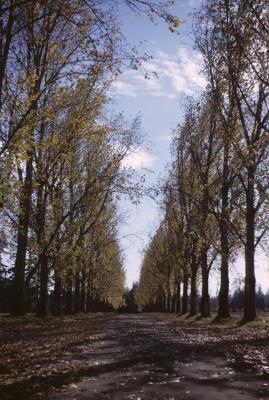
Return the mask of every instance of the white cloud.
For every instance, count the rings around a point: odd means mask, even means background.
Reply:
[[[122,81],[119,80],[114,83],[114,88],[118,94],[127,95],[125,96],[133,97],[137,97],[137,94],[136,89],[134,85],[123,81]]]
[[[191,95],[200,90],[204,89],[206,85],[206,81],[201,73],[202,57],[199,53],[183,47],[178,49],[177,55],[176,57],[172,57],[166,53],[158,51],[158,54],[160,62],[163,67],[163,73],[169,80],[174,90],[178,93],[183,93],[189,95]]]
[[[206,81],[201,72],[201,68],[203,60],[201,54],[186,47],[179,47],[175,56],[173,56],[165,52],[157,51],[153,60],[144,62],[143,67],[148,73],[153,73],[150,79],[145,79],[141,71],[130,70],[123,73],[120,80],[116,82],[115,87],[117,93],[131,97],[136,97],[142,95],[148,95],[160,97],[164,97],[168,99],[175,99],[180,94],[192,95],[204,89],[206,85]],[[155,71],[158,77],[154,76]]]
[[[156,64],[156,62],[155,64],[153,59],[153,62],[145,61],[143,62],[143,66],[146,70],[150,72],[154,72],[158,73],[158,68]]]
[[[206,85],[206,81],[204,77],[201,72],[201,68],[203,64],[203,59],[201,53],[194,51],[189,50],[186,48],[179,48],[178,53],[179,58],[180,62],[180,67],[181,71],[185,77],[186,81],[190,82],[195,87],[199,88],[204,89]]]
[[[137,152],[132,153],[125,158],[122,163],[123,167],[132,168],[134,169],[149,168],[153,166],[155,159],[150,153],[140,148],[136,151]]]
[[[172,136],[169,134],[162,134],[164,135],[159,135],[158,138],[161,142],[162,141],[171,142]]]
[[[189,6],[194,7],[199,7],[201,4],[201,0],[188,0],[187,3]]]

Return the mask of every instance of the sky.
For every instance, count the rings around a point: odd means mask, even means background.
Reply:
[[[153,57],[143,63],[143,69],[150,73],[157,72],[157,78],[153,74],[150,79],[145,79],[143,70],[132,70],[128,69],[120,76],[113,89],[113,106],[116,111],[123,111],[127,119],[131,120],[139,115],[141,119],[141,132],[145,143],[126,162],[146,178],[146,185],[153,185],[166,174],[170,157],[171,133],[182,119],[184,97],[198,94],[205,88],[206,82],[201,70],[202,66],[202,57],[194,48],[194,40],[192,32],[192,20],[191,13],[200,6],[202,0],[176,0],[173,13],[185,22],[178,29],[179,34],[171,33],[164,21],[156,21],[157,25],[140,16],[136,15],[122,4],[120,12],[121,29],[128,43],[132,46],[136,46],[141,54],[145,52]],[[138,205],[133,205],[125,199],[120,202],[120,213],[123,218],[119,234],[124,252],[124,265],[126,272],[126,286],[131,287],[133,283],[139,279],[139,272],[143,256],[143,252],[149,241],[150,236],[158,225],[161,215],[158,203],[148,197],[144,197]],[[257,281],[266,291],[269,287],[269,266],[268,259],[261,251],[257,258]],[[232,280],[238,273],[243,274],[244,259],[240,256],[232,269]],[[214,272],[210,282],[211,293],[215,294],[218,288],[218,273]]]

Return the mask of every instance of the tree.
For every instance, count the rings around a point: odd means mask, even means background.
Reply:
[[[229,88],[230,98],[228,102],[236,108],[237,122],[231,134],[231,142],[238,159],[236,166],[236,175],[242,187],[245,199],[244,205],[240,204],[240,211],[244,220],[245,230],[243,234],[237,226],[233,226],[245,249],[245,297],[244,320],[250,320],[256,317],[255,304],[255,270],[254,259],[255,249],[268,231],[268,224],[262,222],[262,214],[266,212],[267,192],[268,188],[264,181],[264,175],[268,173],[267,153],[268,149],[268,117],[267,96],[268,72],[266,66],[266,55],[268,44],[268,32],[264,18],[268,15],[268,5],[264,2],[235,1],[229,2],[217,2],[209,0],[202,14],[204,36],[210,34],[210,55],[214,57],[214,65],[218,65],[217,70],[211,68],[211,84],[219,79],[216,75],[221,70],[225,71],[222,75],[224,87]],[[262,35],[258,34],[261,28]],[[224,115],[227,109],[222,111]],[[261,18],[257,17],[261,13]],[[213,85],[215,90],[217,85]]]
[[[258,291],[256,293],[256,303],[257,309],[264,311],[265,311],[265,297],[260,285],[258,287]]]
[[[108,121],[104,114],[108,90],[112,82],[126,65],[137,68],[144,57],[126,45],[118,25],[117,17],[112,4],[97,0],[90,2],[78,0],[71,2],[64,0],[50,1],[0,1],[1,18],[0,23],[0,110],[1,114],[0,139],[0,209],[9,222],[17,228],[17,238],[12,301],[12,315],[23,315],[25,311],[25,287],[34,281],[39,285],[38,315],[46,315],[48,308],[48,288],[52,269],[57,283],[55,293],[60,293],[62,268],[58,264],[67,241],[75,253],[80,248],[108,205],[116,194],[128,192],[129,172],[122,170],[122,160],[134,145],[135,135],[130,135],[130,130],[124,129],[119,115],[112,121]],[[164,19],[173,32],[181,21],[170,13],[170,2],[157,2],[134,0],[124,0],[128,7],[140,14]],[[85,266],[76,272],[76,293],[80,292],[79,280],[85,273]],[[72,292],[72,269],[70,265],[69,294]],[[85,211],[87,201],[93,206],[90,214]],[[97,151],[94,159],[91,151]],[[70,228],[70,237],[65,231]],[[81,222],[86,216],[86,224]]]

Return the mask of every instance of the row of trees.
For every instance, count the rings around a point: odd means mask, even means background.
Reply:
[[[243,249],[245,258],[244,321],[253,320],[256,316],[255,291],[255,249],[266,240],[269,227],[268,213],[269,165],[269,110],[268,106],[269,88],[269,22],[269,9],[267,1],[244,0],[206,0],[200,12],[196,13],[194,28],[197,47],[203,56],[208,85],[206,91],[198,99],[190,98],[185,100],[185,118],[175,131],[172,147],[172,157],[169,176],[162,187],[164,216],[145,253],[137,296],[141,305],[155,304],[155,309],[171,309],[193,315],[197,314],[197,284],[201,282],[201,316],[209,317],[209,276],[213,267],[218,267],[220,272],[220,282],[218,318],[229,318],[229,266]],[[183,284],[182,305],[180,290]],[[188,291],[190,296],[188,305]]]
[[[145,312],[160,312],[176,313],[181,311],[180,304],[176,303],[176,298],[172,298],[166,303],[164,297],[163,299],[159,298],[159,302],[152,302],[145,304],[142,303],[140,306],[140,311]],[[232,312],[237,314],[238,312],[242,312],[244,308],[244,289],[239,285],[229,296],[229,305]],[[256,305],[257,311],[262,312],[268,312],[269,308],[269,290],[264,294],[260,286],[256,292]],[[134,296],[130,298],[127,298],[131,307],[123,307],[118,310],[126,312],[134,313],[138,312],[138,306],[136,303],[136,298],[135,296],[136,292],[134,292]],[[210,296],[209,302],[210,306],[210,310],[214,313],[218,313],[218,296]],[[198,304],[200,305],[201,296],[198,290],[197,295]],[[189,303],[190,297],[188,294],[187,300]],[[132,293],[133,289],[129,292]]]
[[[244,306],[244,290],[239,286],[234,292],[230,300],[231,309],[236,311],[237,310],[243,310]],[[256,304],[257,310],[265,311],[269,311],[269,290],[265,293],[264,294],[260,286],[258,286],[258,290],[256,292]]]
[[[39,316],[48,315],[49,293],[53,288],[54,313],[59,314],[63,309],[63,298],[65,312],[92,310],[93,304],[112,304],[117,308],[121,302],[124,285],[124,274],[121,254],[118,242],[116,198],[122,194],[137,195],[139,185],[134,183],[131,171],[123,167],[123,161],[138,145],[138,120],[129,126],[121,115],[110,115],[107,110],[111,84],[120,72],[123,64],[137,68],[141,59],[126,47],[116,19],[117,11],[113,2],[72,0],[44,0],[36,1],[0,0],[0,223],[0,249],[1,275],[5,288],[9,288],[12,315],[24,315],[26,311],[26,293],[35,293],[34,298],[37,302],[35,308]],[[180,21],[168,13],[167,3],[135,0],[123,0],[133,11],[163,17],[173,31]]]

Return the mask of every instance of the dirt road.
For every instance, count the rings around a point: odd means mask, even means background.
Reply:
[[[140,315],[119,315],[108,320],[104,332],[99,332],[95,337],[94,347],[89,351],[73,353],[63,358],[62,362],[86,362],[87,367],[81,370],[73,383],[68,383],[64,388],[54,389],[48,396],[49,400],[124,399],[129,399],[196,400],[229,400],[269,399],[269,386],[268,375],[257,372],[250,368],[246,368],[246,364],[238,362],[234,363],[227,356],[228,341],[225,345],[217,343],[201,342],[192,339],[184,329],[176,329],[175,325],[167,323],[160,314],[142,314]]]

